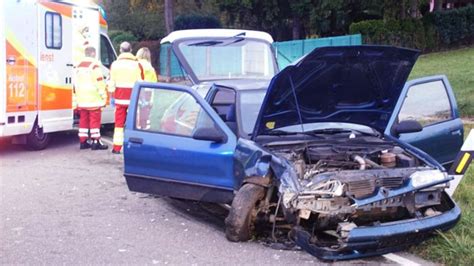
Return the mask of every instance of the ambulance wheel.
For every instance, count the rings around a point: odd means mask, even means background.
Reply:
[[[264,198],[265,190],[263,187],[253,184],[247,183],[242,186],[236,194],[233,200],[229,214],[225,221],[225,228],[226,238],[230,241],[235,242],[242,241],[246,241],[250,239],[255,228],[255,222],[257,215],[257,207],[260,201]]]
[[[27,135],[27,139],[26,144],[28,149],[35,150],[41,150],[46,148],[49,143],[50,139],[50,134],[46,133],[44,133],[42,128],[39,127],[37,123],[35,123],[33,128],[31,132]]]

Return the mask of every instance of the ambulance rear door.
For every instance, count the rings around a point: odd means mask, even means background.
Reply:
[[[65,4],[57,2],[41,2],[38,11],[38,21],[39,29],[38,40],[39,52],[38,67],[39,89],[39,121],[45,133],[72,129],[73,123],[72,94],[73,94],[72,78],[73,70],[72,45],[73,37],[73,22],[74,7],[69,4]]]

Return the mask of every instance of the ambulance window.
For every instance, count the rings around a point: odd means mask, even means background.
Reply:
[[[101,44],[100,51],[100,56],[102,64],[106,67],[109,68],[113,61],[115,61],[115,55],[113,50],[108,40],[105,36],[101,35],[101,39],[100,46]]]
[[[45,43],[47,48],[52,49],[61,49],[62,47],[62,19],[60,13],[46,12],[45,17]]]

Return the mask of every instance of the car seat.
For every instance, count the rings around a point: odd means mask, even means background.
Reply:
[[[236,118],[236,106],[235,104],[231,104],[227,112],[225,122],[229,128],[233,131],[236,136],[238,136],[238,128]]]

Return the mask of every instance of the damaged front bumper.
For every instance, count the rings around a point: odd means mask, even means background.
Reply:
[[[438,231],[444,231],[453,227],[459,220],[461,216],[461,210],[447,194],[444,194],[445,204],[450,208],[439,215],[378,224],[373,226],[366,226],[356,227],[347,232],[346,237],[340,238],[338,244],[330,247],[324,246],[319,246],[311,242],[311,235],[301,227],[294,228],[296,244],[309,253],[323,260],[345,260],[380,255],[401,250],[411,245],[424,241]]]

